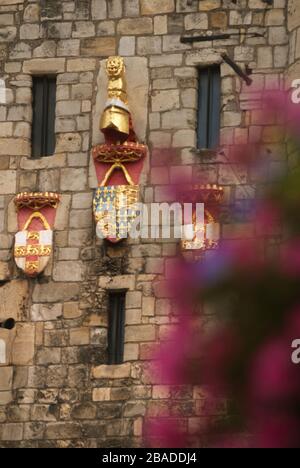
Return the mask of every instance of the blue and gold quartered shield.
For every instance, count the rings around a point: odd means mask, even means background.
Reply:
[[[97,225],[97,234],[99,238],[104,238],[112,242],[118,242],[128,237],[132,223],[136,219],[139,214],[138,206],[139,194],[139,185],[118,185],[116,186],[101,186],[96,190],[93,203],[94,214]]]

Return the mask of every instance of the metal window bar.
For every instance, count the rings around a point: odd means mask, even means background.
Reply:
[[[199,70],[199,80],[198,103],[198,126],[197,130],[198,148],[200,149],[204,148],[211,149],[217,147],[219,143],[220,125],[220,88],[221,84],[220,77],[220,68],[218,65],[200,69]]]
[[[109,309],[108,332],[108,364],[110,365],[119,364],[123,363],[124,357],[124,348],[125,326],[125,307],[126,291],[120,291],[116,292],[111,292],[109,295]]]
[[[45,156],[50,156],[54,154],[56,141],[55,136],[55,117],[56,95],[56,77],[41,76],[43,77],[33,77],[33,112],[32,135],[32,157],[37,158]]]

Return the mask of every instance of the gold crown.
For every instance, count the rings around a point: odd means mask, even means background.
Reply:
[[[185,185],[180,188],[180,194],[183,199],[188,201],[188,202],[212,204],[220,204],[224,196],[224,188],[215,184],[205,184],[207,185],[201,184],[203,185],[191,185],[193,186]]]
[[[60,200],[59,194],[51,192],[22,192],[15,197],[14,202],[18,209],[25,207],[34,210],[38,210],[44,207],[49,206],[56,208]]]
[[[133,142],[126,142],[123,144],[108,144],[98,145],[93,148],[93,155],[94,159],[100,162],[105,163],[113,163],[117,161],[122,162],[133,162],[142,159],[147,153],[147,146],[139,143]]]

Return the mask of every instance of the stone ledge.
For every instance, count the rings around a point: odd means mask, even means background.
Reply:
[[[61,73],[65,71],[66,58],[47,58],[45,59],[35,59],[29,60],[24,62],[23,67],[23,72],[32,74],[45,73]]]
[[[21,158],[20,163],[20,168],[26,170],[36,170],[43,169],[60,168],[66,166],[66,153],[58,153],[51,156],[43,157],[36,159],[25,157]]]

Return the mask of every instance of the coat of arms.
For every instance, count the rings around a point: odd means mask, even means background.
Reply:
[[[181,203],[192,203],[194,208],[198,203],[203,205],[203,213],[204,215],[202,220],[197,219],[197,210],[194,209],[192,219],[193,224],[185,226],[186,237],[182,241],[181,245],[183,250],[200,251],[215,249],[218,248],[220,236],[220,224],[218,223],[220,204],[224,196],[224,191],[222,187],[215,185],[196,185],[192,186],[184,186],[179,188]]]
[[[106,68],[108,78],[108,99],[101,118],[100,128],[105,137],[105,144],[96,146],[93,150],[93,154],[99,186],[95,194],[93,205],[98,237],[106,239],[111,242],[116,243],[127,237],[132,223],[139,214],[137,206],[139,199],[139,181],[143,166],[143,160],[147,153],[147,147],[137,141],[137,137],[134,130],[132,118],[128,104],[127,95],[127,87],[125,77],[125,65],[122,57],[109,57]]]
[[[54,193],[47,192],[45,193],[22,193],[17,195],[15,199],[15,204],[18,211],[18,218],[19,232],[16,233],[15,238],[14,256],[17,265],[27,276],[34,277],[41,273],[46,267],[49,261],[52,251],[53,241],[53,229],[57,207],[59,202],[59,195]]]

